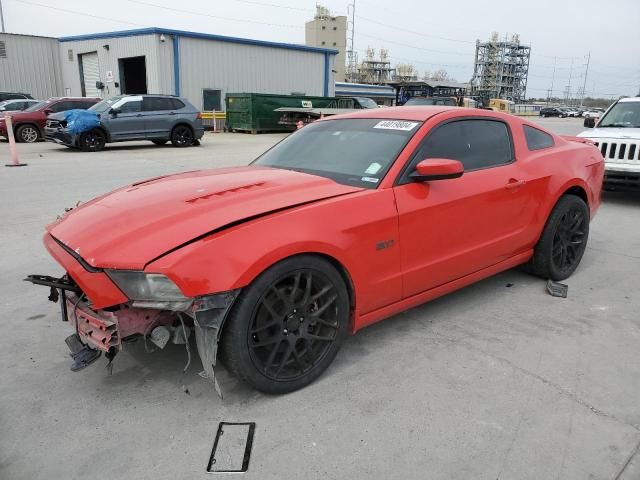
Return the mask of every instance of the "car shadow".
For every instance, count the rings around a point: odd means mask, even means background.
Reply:
[[[450,310],[467,311],[490,296],[499,299],[500,289],[521,282],[539,282],[535,278],[516,269],[512,269],[396,315],[370,326],[349,337],[329,369],[316,382],[321,382],[327,375],[338,374],[356,365],[367,366],[366,357],[379,354],[385,346],[407,335],[426,334],[448,317],[442,313]],[[142,340],[126,345],[125,350],[115,359],[113,373],[105,381],[114,391],[114,395],[133,387],[139,388],[150,383],[161,383],[174,385],[176,389],[187,389],[193,397],[209,396],[213,398],[217,396],[212,383],[198,374],[202,371],[202,364],[198,355],[193,337],[190,343],[191,363],[187,371],[183,372],[187,357],[185,346],[170,343],[161,351],[148,341],[147,346],[153,352],[148,352]],[[226,401],[244,405],[273,397],[256,391],[233,376],[222,364],[216,365],[216,375]],[[544,281],[539,279],[541,295],[544,291]],[[465,306],[460,306],[463,297]],[[131,358],[119,358],[127,355]]]
[[[150,142],[149,144],[138,144],[134,145],[130,144],[126,145],[127,144],[118,145],[120,144],[107,144],[103,150],[99,152],[85,152],[77,148],[63,147],[57,150],[52,150],[50,153],[54,154],[59,153],[63,153],[67,154],[71,153],[76,154],[83,154],[90,153],[99,154],[103,152],[116,151],[124,151],[153,149],[174,148],[170,143],[160,146],[154,144]]]
[[[610,190],[605,190],[602,196],[602,200],[607,203],[618,205],[632,205],[640,207],[640,190],[636,191]]]

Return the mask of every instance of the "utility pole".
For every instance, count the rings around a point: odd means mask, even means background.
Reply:
[[[350,82],[355,82],[356,58],[354,48],[354,42],[355,20],[355,14],[356,0],[352,0],[354,1],[348,5],[348,10],[351,6],[351,34],[350,41],[349,64],[349,69],[348,78]]]
[[[570,72],[569,73],[568,85],[566,86],[565,101],[566,104],[570,103],[571,99],[571,85],[573,66],[573,57],[571,60]]]
[[[4,17],[3,14],[2,0],[0,0],[0,33],[5,33]]]
[[[582,95],[580,101],[580,107],[582,107],[585,94],[585,92],[587,80],[588,71],[590,62],[590,52],[589,52],[587,57],[587,61],[586,66],[584,79],[582,91]]]
[[[553,98],[553,92],[555,76],[556,69],[556,65],[557,57],[554,56],[554,63],[552,76],[551,85],[548,97],[551,98]]]

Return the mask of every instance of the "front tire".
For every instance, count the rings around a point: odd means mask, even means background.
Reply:
[[[21,125],[16,130],[16,138],[19,142],[26,143],[34,143],[38,141],[40,137],[40,133],[37,127],[33,125]]]
[[[587,204],[580,198],[574,195],[564,195],[557,203],[548,219],[542,234],[534,250],[534,254],[528,265],[530,272],[538,276],[556,281],[565,280],[575,271],[580,262],[586,248],[588,239],[590,214]]]
[[[174,146],[179,148],[183,148],[192,145],[194,139],[194,135],[192,130],[189,126],[185,125],[177,125],[173,130],[171,134],[171,141]]]
[[[342,277],[332,265],[316,256],[302,255],[284,260],[268,269],[242,291],[231,311],[224,328],[221,343],[221,360],[232,373],[258,390],[271,394],[288,393],[304,387],[316,379],[332,362],[346,336],[350,312],[348,293]]]
[[[106,137],[103,131],[99,129],[94,129],[87,132],[81,133],[78,143],[81,150],[87,152],[94,152],[101,151],[104,147],[106,143]]]

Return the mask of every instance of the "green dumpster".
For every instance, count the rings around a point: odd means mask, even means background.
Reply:
[[[226,115],[227,129],[231,131],[247,131],[253,133],[264,131],[290,131],[291,127],[277,124],[282,114],[273,110],[282,107],[325,107],[336,98],[332,97],[300,96],[254,93],[228,93],[225,98],[226,106]]]

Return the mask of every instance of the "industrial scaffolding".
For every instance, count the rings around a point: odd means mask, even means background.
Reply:
[[[519,103],[525,101],[531,47],[520,44],[519,35],[513,35],[511,39],[499,40],[497,33],[493,33],[490,42],[481,42],[477,40],[476,47],[474,73],[471,81],[472,91],[472,96],[480,98],[486,102],[491,98],[497,98],[509,100]]]
[[[392,80],[395,70],[390,64],[388,51],[385,49],[380,49],[379,54],[379,59],[375,59],[375,50],[372,48],[367,48],[366,57],[358,67],[356,81],[360,83],[380,85],[384,85],[388,82]]]

